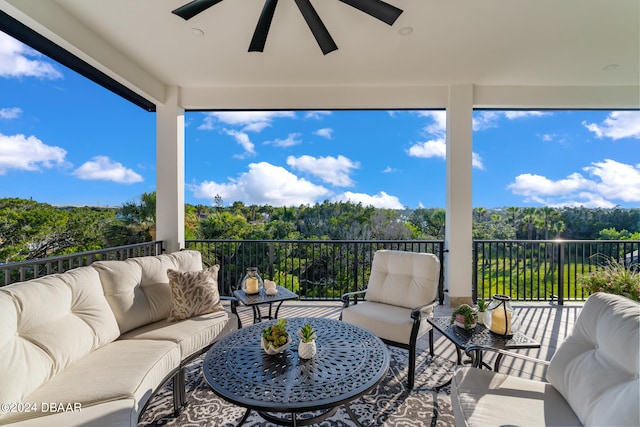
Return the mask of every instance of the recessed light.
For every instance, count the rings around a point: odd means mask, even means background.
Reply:
[[[197,28],[191,28],[191,31],[193,35],[199,37],[204,36],[204,33],[201,29]]]
[[[611,64],[604,66],[602,69],[606,71],[611,70],[618,68],[618,64]]]
[[[407,36],[413,33],[413,28],[408,26],[407,26],[399,29],[398,32],[400,35]]]

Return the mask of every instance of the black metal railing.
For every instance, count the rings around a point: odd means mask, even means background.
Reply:
[[[488,241],[474,241],[473,299],[485,299],[496,293],[508,295],[514,300],[535,301],[557,300],[560,304],[568,300],[585,300],[589,294],[581,285],[581,277],[594,271],[600,266],[612,259],[627,266],[633,264],[637,266],[640,241],[576,240],[492,240]]]
[[[439,240],[427,241],[403,240],[398,241],[274,240],[192,240],[186,242],[186,248],[201,251],[204,265],[220,264],[219,281],[221,294],[231,295],[244,275],[247,267],[258,267],[264,278],[274,280],[279,284],[299,294],[302,299],[317,300],[337,300],[343,293],[365,289],[374,253],[377,249],[388,249],[435,253],[443,264],[439,292],[440,302],[444,302],[444,272],[448,267],[444,261],[444,242]],[[473,300],[490,298],[495,293],[505,294],[517,301],[542,301],[557,300],[560,305],[565,301],[587,299],[588,293],[581,285],[581,277],[597,269],[610,259],[629,265],[638,265],[640,241],[570,240],[479,240],[473,242],[473,258],[472,294]],[[132,257],[162,254],[162,242],[158,241],[15,263],[0,265],[0,273],[4,278],[0,285],[61,272],[100,260],[120,260]]]
[[[0,274],[5,278],[0,283],[0,285],[5,285],[19,281],[23,281],[56,273],[61,273],[77,267],[86,266],[96,261],[103,260],[122,260],[133,257],[143,256],[158,255],[163,252],[163,241],[154,241],[85,252],[37,259],[14,263],[4,264],[0,264]]]
[[[389,249],[416,252],[427,252],[434,253],[444,266],[444,241],[390,241],[298,240],[294,241],[272,240],[265,241],[249,240],[236,241],[222,240],[195,240],[186,242],[187,248],[202,252],[204,265],[220,264],[219,279],[222,292],[229,295],[237,288],[248,267],[257,267],[264,278],[276,281],[280,285],[300,295],[300,299],[317,300],[335,300],[345,293],[366,288],[374,252],[379,249]],[[440,302],[444,301],[443,277],[441,273],[439,292]]]

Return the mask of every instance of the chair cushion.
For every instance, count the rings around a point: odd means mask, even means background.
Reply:
[[[454,415],[457,427],[472,427],[535,426],[581,426],[580,421],[567,402],[553,386],[547,383],[470,367],[460,367],[456,371],[451,384],[452,390],[451,397]]]
[[[547,373],[547,380],[562,394],[585,425],[593,425],[638,426],[640,421],[640,338],[640,304],[621,296],[602,293],[596,293],[589,297],[579,315],[571,335],[560,346],[551,360]]]
[[[183,320],[198,315],[221,311],[223,310],[218,289],[218,274],[219,266],[217,264],[207,269],[199,271],[188,271],[182,272],[171,269],[167,270],[171,292],[172,307],[168,319],[171,321]]]
[[[369,301],[365,301],[345,308],[342,312],[342,320],[354,324],[358,325],[368,330],[380,338],[404,344],[409,344],[410,340],[410,335],[413,324],[413,320],[411,317],[411,309]],[[426,318],[422,321],[418,333],[418,339],[432,328]]]
[[[409,308],[413,308],[433,302],[436,298],[438,293],[438,285],[440,274],[440,261],[434,254],[386,250],[380,250],[375,252],[366,295],[366,300]]]

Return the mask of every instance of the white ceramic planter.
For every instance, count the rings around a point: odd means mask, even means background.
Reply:
[[[313,341],[306,343],[300,340],[298,348],[298,354],[300,358],[305,359],[310,359],[314,357],[316,353],[316,343],[317,342]]]

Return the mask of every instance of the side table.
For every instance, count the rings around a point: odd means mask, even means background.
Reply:
[[[269,320],[277,318],[280,307],[284,301],[297,299],[300,297],[291,291],[281,286],[277,286],[277,295],[267,295],[264,288],[260,289],[259,293],[249,295],[244,291],[240,289],[234,291],[234,295],[243,305],[252,307],[253,311],[253,324],[263,321],[263,317],[259,306],[263,304],[268,304],[269,306],[268,316],[265,318]],[[272,306],[274,303],[278,303],[274,314],[272,316]]]
[[[457,364],[462,365],[462,351],[466,352],[473,345],[473,350],[471,356],[473,365],[481,369],[484,367],[491,369],[482,359],[482,347],[513,350],[517,349],[540,348],[541,344],[518,331],[516,331],[511,338],[504,337],[494,334],[487,329],[484,325],[479,323],[474,329],[466,330],[451,323],[451,317],[435,317],[427,319],[430,324],[451,342],[455,345],[457,356]],[[497,372],[503,357],[500,353],[496,359],[494,365],[493,370]],[[436,388],[443,387],[450,384],[450,380]]]

